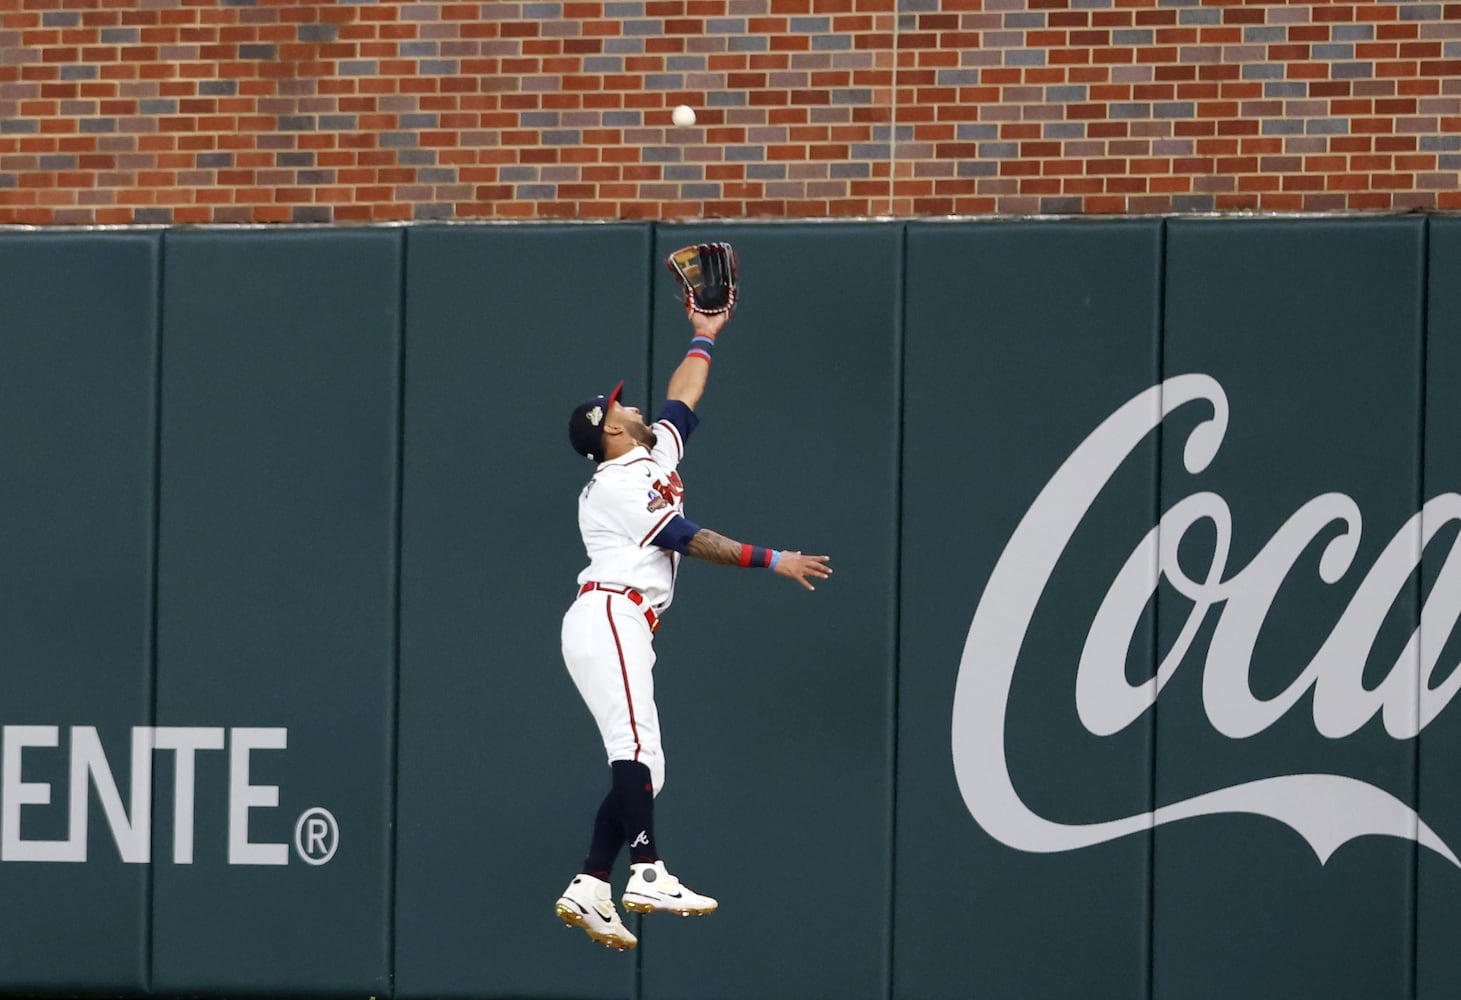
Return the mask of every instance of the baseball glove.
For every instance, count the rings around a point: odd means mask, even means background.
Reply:
[[[683,247],[666,257],[666,264],[682,289],[687,309],[706,314],[732,313],[737,303],[738,280],[736,252],[729,243],[716,242]]]

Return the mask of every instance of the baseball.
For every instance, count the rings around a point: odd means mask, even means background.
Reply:
[[[672,113],[672,121],[676,126],[685,127],[693,125],[696,120],[696,115],[694,110],[690,107],[686,105],[680,105],[675,107]]]

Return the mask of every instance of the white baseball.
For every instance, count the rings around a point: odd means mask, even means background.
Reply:
[[[685,127],[693,125],[696,120],[696,115],[694,110],[687,105],[680,105],[675,107],[672,113],[672,121],[676,126]]]

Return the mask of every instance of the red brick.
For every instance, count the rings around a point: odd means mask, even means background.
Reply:
[[[441,198],[442,188],[422,184],[375,133],[398,130],[398,114],[414,110],[438,114],[437,128],[415,130],[417,148],[434,149],[440,165],[457,166],[463,183],[495,188],[453,198],[461,217],[680,217],[686,213],[755,214],[1014,210],[1054,191],[1085,198],[1085,211],[1166,211],[1174,193],[1211,192],[1219,209],[1292,206],[1328,211],[1353,192],[1329,187],[1369,182],[1371,176],[1444,190],[1458,172],[1437,171],[1435,154],[1419,153],[1416,124],[1397,125],[1461,69],[1391,3],[1318,7],[1268,51],[1334,115],[1353,119],[1352,135],[1314,136],[1326,152],[1298,157],[1284,152],[1285,137],[1261,135],[1260,122],[1282,114],[1234,60],[1180,64],[1181,47],[1241,45],[1243,25],[1265,23],[1266,4],[1224,4],[1221,25],[1188,26],[1153,0],[1119,0],[1112,10],[1069,10],[1065,0],[1037,0],[1048,27],[1026,33],[1026,48],[1047,47],[1047,66],[984,66],[977,84],[939,85],[937,73],[962,67],[961,53],[982,51],[982,32],[1000,28],[1001,18],[972,1],[951,0],[894,37],[894,0],[776,0],[770,15],[752,19],[768,50],[752,53],[717,52],[703,19],[726,15],[722,0],[652,0],[652,15],[666,18],[665,30],[609,77],[583,70],[582,58],[603,51],[602,39],[625,33],[594,1],[569,0],[578,36],[549,37],[528,21],[480,19],[476,3],[439,3],[436,12],[461,38],[505,40],[511,50],[461,59],[460,74],[419,76],[419,61],[399,57],[399,42],[422,37],[423,23],[399,19],[400,6],[276,3],[251,9],[198,4],[163,10],[87,10],[81,28],[46,29],[33,13],[0,15],[51,61],[0,68],[0,79],[42,84],[41,101],[95,101],[94,114],[136,122],[137,95],[122,89],[138,79],[178,102],[179,114],[159,116],[130,141],[149,164],[122,178],[111,163],[41,178],[34,168],[24,175],[37,197],[21,208],[68,220],[122,220],[138,204],[168,204],[178,221],[197,221],[211,204],[213,221],[283,220],[281,200],[326,204],[338,221],[409,217],[413,198]],[[676,200],[658,164],[641,164],[639,143],[622,129],[580,124],[581,146],[540,146],[542,129],[521,126],[525,112],[635,110],[660,129],[670,104],[705,102],[699,89],[644,91],[643,74],[665,72],[667,54],[703,51],[711,72],[731,74],[725,89],[745,95],[741,106],[702,110],[703,146],[687,146],[687,160],[705,162],[705,178],[726,185],[715,201]],[[314,79],[314,96],[297,113],[357,114],[356,130],[288,133],[288,148],[315,151],[320,168],[340,170],[340,184],[313,188],[292,184],[298,171],[276,167],[276,148],[258,149],[279,115],[295,113],[290,80]],[[788,141],[772,142],[768,158],[813,171],[805,199],[767,199],[762,185],[745,181],[746,163],[709,157],[720,148],[764,140],[749,129],[783,127]],[[98,135],[79,133],[79,116],[37,103],[38,132],[0,140],[0,150],[33,157],[60,149],[93,156]],[[1329,64],[1311,60],[1309,46],[1330,39],[1329,25],[1358,18],[1376,25],[1376,40],[1356,44],[1356,58],[1377,62],[1374,79],[1331,81]],[[1020,158],[999,162],[1002,178],[914,177],[978,155],[978,143],[958,141],[956,124],[995,123],[1003,140],[1021,142]],[[889,191],[890,160],[873,160],[867,179],[831,180],[827,165],[847,160],[852,145],[875,141],[870,127],[894,122],[915,131],[898,162],[901,189]],[[578,167],[581,182],[562,184],[557,203],[515,202],[511,186],[494,183],[501,164],[556,164]],[[788,17],[815,10],[838,15],[834,25],[873,65],[848,71],[789,31]],[[1196,120],[1109,120],[1112,102],[1196,101]],[[1054,110],[1107,153],[1091,161],[1065,156],[1066,144],[1041,138]],[[219,188],[193,187],[174,178],[206,150],[234,151],[236,167],[214,173]],[[1088,100],[1056,109],[1000,88],[1087,84]],[[1427,208],[1455,203],[1427,190],[1385,195],[1384,206]],[[1110,45],[1111,29],[1155,27],[1157,44],[1135,48]],[[138,44],[99,45],[98,25],[120,23],[142,28]],[[1195,157],[1152,156],[1153,137],[1196,139]],[[297,24],[337,23],[337,43],[299,43]],[[338,60],[377,59],[381,76],[335,77]],[[97,65],[95,80],[61,81],[59,59]],[[161,45],[199,45],[198,62],[159,62]],[[277,44],[277,60],[238,59],[238,44]],[[1150,81],[1112,80],[1114,66],[1150,66]],[[235,80],[234,95],[199,95],[200,80]],[[769,73],[801,72],[806,85],[792,90],[770,85]],[[841,106],[833,91],[870,88],[871,102]],[[1457,132],[1461,123],[1449,115],[1427,134]],[[792,55],[810,53],[809,71],[791,69]],[[523,86],[528,77],[547,77],[547,85]]]

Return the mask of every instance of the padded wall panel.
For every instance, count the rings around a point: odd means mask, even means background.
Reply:
[[[131,729],[151,722],[154,406],[160,238],[155,235],[19,234],[0,236],[0,721],[6,726],[56,726],[55,747],[13,745],[4,770],[26,784],[50,786],[23,790],[8,779],[0,791],[6,816],[18,817],[18,836],[27,841],[68,841],[72,727],[95,727],[130,820],[140,818],[131,793]],[[134,993],[146,986],[147,868],[124,862],[102,810],[93,804],[84,841],[76,837],[85,863],[21,861],[58,848],[7,843],[0,866],[0,989],[15,991]],[[49,804],[21,802],[21,798],[48,794]]]
[[[549,227],[420,228],[409,232],[403,552],[400,802],[397,986],[399,996],[630,996],[639,956],[608,952],[557,921],[552,903],[583,861],[596,808],[607,787],[602,746],[561,660],[559,627],[585,559],[577,528],[577,496],[594,467],[570,449],[565,424],[574,405],[624,379],[642,388],[647,367],[649,227]]]
[[[895,644],[898,352],[902,226],[787,226],[745,227],[660,227],[654,276],[654,380],[634,386],[633,401],[657,414],[671,373],[688,348],[691,330],[660,259],[682,244],[728,238],[740,252],[745,293],[732,323],[721,333],[697,429],[681,466],[689,519],[740,541],[830,555],[835,575],[811,593],[779,575],[682,561],[676,599],[656,640],[656,691],[666,748],[667,781],[656,811],[657,842],[672,871],[721,900],[720,911],[704,920],[645,919],[643,997],[871,998],[885,995],[889,915],[892,672]]]
[[[1456,777],[1461,757],[1461,708],[1448,699],[1461,678],[1456,671],[1461,660],[1461,629],[1457,629],[1456,608],[1461,605],[1461,553],[1457,553],[1461,474],[1461,400],[1456,389],[1461,370],[1461,272],[1461,219],[1435,218],[1429,221],[1429,263],[1422,498],[1434,502],[1425,530],[1433,536],[1423,556],[1427,611],[1422,616],[1422,662],[1436,664],[1426,676],[1426,724],[1419,741],[1419,813],[1454,852],[1461,852],[1461,792]],[[1461,868],[1434,852],[1421,849],[1418,859],[1417,995],[1423,1000],[1441,1000],[1454,994],[1461,975],[1461,956],[1454,944],[1461,925]]]
[[[168,233],[162,389],[162,448],[157,717],[162,724],[225,729],[226,748],[196,751],[194,862],[156,864],[154,970],[158,990],[207,993],[378,994],[390,990],[391,864],[400,301],[402,232],[378,231],[184,232]],[[321,806],[338,822],[338,839],[308,837],[325,817],[304,814]],[[327,863],[316,864],[332,844],[339,849]],[[159,830],[159,844],[177,845]]]
[[[1314,997],[1386,1000],[1412,994],[1414,843],[1403,837],[1357,835],[1375,826],[1413,830],[1415,744],[1390,732],[1380,706],[1402,727],[1414,716],[1416,659],[1407,643],[1416,627],[1415,532],[1405,527],[1418,508],[1423,219],[1367,221],[1175,221],[1169,224],[1164,366],[1167,377],[1199,372],[1220,388],[1176,411],[1163,427],[1162,508],[1195,502],[1231,527],[1204,520],[1170,538],[1186,575],[1213,587],[1163,588],[1158,600],[1159,648],[1170,649],[1190,616],[1201,620],[1191,647],[1157,702],[1157,803],[1166,807],[1227,788],[1213,815],[1157,827],[1154,992],[1163,1000]],[[1210,465],[1183,459],[1196,426],[1215,412],[1226,410],[1227,427]],[[1378,575],[1371,572],[1393,539],[1395,547]]]
[[[1077,849],[1073,841],[1089,825],[1143,813],[1149,807],[1151,718],[1143,713],[1114,733],[1094,735],[1076,712],[1077,671],[1091,619],[1125,562],[1155,521],[1155,440],[1140,433],[1073,480],[1054,477],[1107,417],[1153,384],[1157,369],[1161,223],[1146,221],[1098,225],[1081,222],[921,225],[909,229],[902,524],[893,996],[907,998],[1028,997],[1076,999],[1147,996],[1150,840],[1144,831]],[[1138,685],[1151,674],[1150,621],[1142,618],[1115,657]],[[969,635],[977,609],[980,632]]]
[[[153,613],[157,613],[156,731],[223,746],[153,753],[151,865],[125,864],[94,790],[84,864],[0,860],[0,991],[212,995],[655,997],[1213,997],[1444,1000],[1454,994],[1461,810],[1451,786],[1461,744],[1446,688],[1461,658],[1447,561],[1461,534],[1445,495],[1461,493],[1452,384],[1461,365],[1461,222],[1441,218],[736,226],[473,226],[342,232],[262,231],[0,235],[0,724],[57,726],[58,747],[25,747],[17,778],[50,786],[51,804],[20,804],[10,783],[0,793],[26,841],[67,837],[71,727],[93,726],[130,814],[130,729],[153,722]],[[579,864],[607,777],[596,733],[560,663],[557,626],[583,562],[573,507],[591,467],[568,450],[562,423],[573,403],[626,377],[629,402],[657,406],[690,333],[660,260],[671,248],[706,237],[740,246],[747,294],[722,343],[684,470],[692,518],[736,538],[831,552],[838,575],[812,595],[777,577],[689,562],[656,649],[670,770],[658,830],[670,866],[724,903],[710,919],[630,918],[644,947],[613,955],[558,924],[550,903]],[[1231,547],[1216,597],[1158,699],[1109,734],[1090,727],[1123,693],[1114,674],[1079,700],[1080,656],[1127,557],[1135,584],[1151,585],[1156,566],[1138,547],[1160,514],[1203,495],[1232,514]],[[1258,570],[1234,582],[1298,508],[1359,511],[1349,537],[1332,517],[1301,543],[1259,624],[1246,680],[1257,699],[1282,698],[1341,620],[1372,623],[1343,637],[1361,682],[1335,685],[1321,716],[1389,702],[1397,729],[1429,706],[1418,744],[1367,714],[1353,732],[1320,732],[1311,690],[1251,735],[1213,684],[1242,674],[1246,653],[1231,644],[1207,662],[1220,623],[1255,592]],[[1099,486],[1045,575],[1018,530],[1058,470],[1116,410],[1166,377],[1198,375],[1220,385],[1229,423],[1211,464],[1189,472],[1182,453],[1212,404],[1181,404],[1107,470],[1057,484],[1057,512]],[[1228,810],[1109,839],[1077,831],[1238,784],[1319,773],[1374,787],[1351,809],[1312,784],[1280,785],[1273,802],[1321,846],[1371,824],[1414,835],[1413,805],[1437,838],[1429,847],[1393,835],[1345,839],[1323,865],[1299,833],[1272,818]],[[1168,578],[1109,643],[1131,692],[1147,691],[1194,605]],[[328,863],[295,848],[296,820],[317,805],[339,821]],[[1213,562],[1214,527],[1200,518],[1177,546],[1182,568],[1197,575]],[[996,615],[960,664],[975,608],[1007,610],[1031,598],[1030,625]],[[787,879],[830,902],[825,911],[765,902]],[[1356,598],[1391,541],[1399,576]],[[954,719],[955,693],[966,680],[990,711]],[[180,780],[194,801],[188,848],[177,836]],[[1419,506],[1438,497],[1419,575]],[[1006,695],[991,654],[1016,639]],[[827,911],[866,934],[828,933]],[[1002,772],[1019,802],[989,795]],[[568,302],[560,275],[589,282]],[[1419,649],[1406,645],[1427,607]]]

